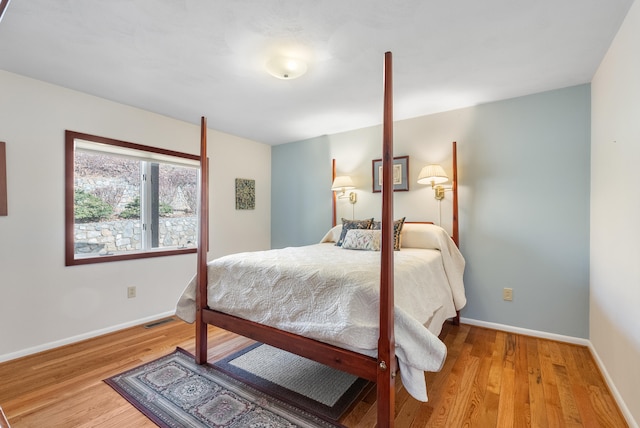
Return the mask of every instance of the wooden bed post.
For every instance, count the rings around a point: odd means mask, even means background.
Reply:
[[[384,59],[384,95],[382,173],[383,177],[382,190],[382,240],[380,290],[380,334],[378,342],[377,402],[377,415],[378,427],[392,427],[394,422],[395,386],[396,363],[395,356],[394,321],[394,254],[393,199],[393,135],[392,56],[391,52],[386,52]]]
[[[332,227],[335,227],[337,223],[336,208],[336,192],[332,192],[332,210],[333,214],[332,219]],[[333,159],[332,160],[332,177],[331,186],[336,177],[336,162],[335,158]]]
[[[459,246],[459,241],[458,218],[458,200],[457,177],[457,144],[455,141],[452,143],[453,169],[453,178],[452,182],[453,200],[453,211],[452,238],[458,248]]]
[[[206,298],[207,294],[208,273],[207,266],[208,234],[209,223],[208,212],[208,169],[207,146],[207,130],[206,117],[201,117],[200,170],[200,195],[199,230],[197,257],[197,264],[196,317],[195,323],[196,331],[196,340],[195,359],[197,364],[205,364],[207,361],[207,332],[208,328],[203,318],[203,311],[207,306]]]
[[[196,296],[196,362],[203,365],[207,360],[207,325],[211,324],[260,342],[266,343],[343,371],[377,382],[377,421],[379,428],[393,427],[395,415],[395,378],[397,370],[395,351],[394,320],[394,259],[393,176],[393,126],[392,57],[391,52],[386,52],[384,58],[384,88],[382,170],[382,238],[380,280],[380,300],[378,354],[376,358],[343,349],[315,340],[210,309],[207,305],[208,268],[207,264],[209,207],[208,198],[208,168],[206,134],[206,119],[202,116],[201,131],[201,187],[198,250],[198,262]],[[453,177],[454,199],[454,241],[458,240],[457,213],[457,161],[454,141],[454,173]],[[334,192],[333,223],[336,224],[336,205]],[[332,176],[336,175],[334,158]]]

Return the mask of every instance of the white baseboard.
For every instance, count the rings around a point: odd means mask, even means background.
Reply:
[[[71,337],[48,343],[25,349],[7,354],[0,355],[0,363],[22,357],[51,349],[85,340],[127,328],[147,323],[174,315],[176,311],[170,311],[164,313],[155,315],[132,321],[89,332]]]
[[[588,347],[610,390],[630,428],[640,428],[619,392],[590,340],[586,339],[533,330],[507,325],[483,321],[461,317],[460,322],[466,324],[519,334],[574,344],[582,345]]]
[[[502,324],[483,321],[461,317],[461,323],[498,330],[530,336],[536,337],[568,343],[586,346],[590,345],[589,339],[579,338],[540,331],[506,325]]]
[[[635,421],[633,416],[627,406],[616,387],[605,366],[592,343],[589,343],[589,348],[604,378],[608,385],[611,392],[628,424],[630,428],[640,428],[638,422]]]

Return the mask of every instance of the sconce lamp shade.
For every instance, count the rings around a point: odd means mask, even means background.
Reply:
[[[307,64],[303,61],[298,59],[287,57],[274,57],[265,64],[265,67],[269,74],[277,78],[285,80],[289,80],[297,78],[306,73],[307,69]]]
[[[419,175],[417,182],[420,184],[431,184],[432,187],[436,184],[447,182],[449,180],[444,169],[440,165],[436,164],[431,164],[423,167]]]
[[[346,190],[355,189],[353,182],[349,176],[337,176],[334,180],[331,189],[333,191],[340,191],[344,192]]]

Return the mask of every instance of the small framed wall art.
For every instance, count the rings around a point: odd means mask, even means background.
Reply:
[[[409,175],[409,156],[402,156],[400,157],[394,157],[393,168],[393,187],[394,191],[409,191],[409,183],[408,179]],[[372,161],[372,170],[373,192],[381,192],[382,188],[382,159],[377,159]]]
[[[236,210],[251,210],[255,209],[255,180],[249,179],[235,178],[236,200]]]

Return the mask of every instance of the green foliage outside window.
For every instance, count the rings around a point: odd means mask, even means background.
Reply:
[[[75,221],[79,223],[83,223],[99,221],[110,217],[113,211],[112,207],[106,202],[96,196],[79,189],[76,189],[74,195],[74,211]]]
[[[167,216],[173,214],[173,209],[171,205],[166,203],[160,203],[160,205],[159,212],[160,216]]]
[[[140,198],[136,197],[135,199],[125,205],[125,209],[119,214],[119,217],[127,219],[140,218]]]
[[[140,198],[136,197],[135,199],[125,205],[125,209],[119,214],[119,217],[127,219],[140,218]],[[170,204],[162,203],[160,205],[159,212],[160,216],[165,216],[173,214],[173,209]]]

